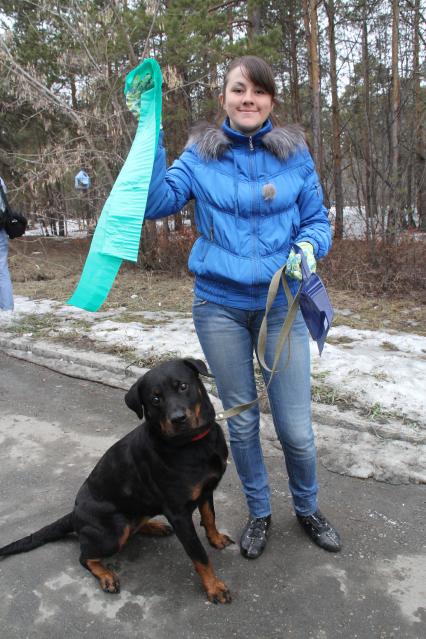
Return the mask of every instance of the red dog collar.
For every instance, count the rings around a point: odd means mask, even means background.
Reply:
[[[203,438],[210,432],[210,428],[207,429],[199,434],[195,436],[191,439],[191,442],[194,442]]]

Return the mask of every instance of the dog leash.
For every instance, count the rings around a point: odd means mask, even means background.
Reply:
[[[240,414],[258,403],[261,399],[267,395],[267,391],[270,384],[276,371],[279,359],[285,343],[289,335],[298,310],[302,284],[299,287],[295,296],[293,296],[286,280],[285,274],[286,264],[274,273],[269,286],[265,311],[259,332],[257,348],[257,354],[259,362],[264,369],[270,372],[270,377],[264,391],[252,401],[234,406],[229,409],[217,413],[216,418],[217,421],[222,421]],[[269,368],[265,361],[265,353],[267,338],[267,322],[268,314],[276,298],[280,281],[281,281],[289,304],[289,308],[278,338],[273,361],[272,368]]]

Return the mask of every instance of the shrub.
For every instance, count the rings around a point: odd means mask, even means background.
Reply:
[[[335,242],[329,254],[320,264],[320,273],[326,284],[341,290],[359,290],[367,294],[377,294],[386,293],[392,295],[404,295],[408,292],[416,291],[426,293],[426,242],[421,239],[414,240],[408,236],[401,239],[398,244],[391,244],[381,241],[373,244],[364,240],[341,240]]]
[[[183,226],[175,230],[168,230],[164,227],[155,229],[155,233],[151,232],[145,233],[147,229],[148,225],[144,225],[144,229],[143,240],[139,257],[139,264],[146,269],[167,271],[178,274],[184,272],[188,272],[187,265],[189,253],[198,235],[195,228],[191,226]]]

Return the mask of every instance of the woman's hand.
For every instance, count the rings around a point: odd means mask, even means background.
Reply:
[[[133,84],[126,96],[126,103],[130,111],[138,118],[140,114],[140,102],[142,94],[148,91],[154,87],[154,82],[152,77],[150,73],[147,73],[144,77],[138,78]]]
[[[290,250],[286,265],[286,275],[293,279],[301,281],[302,280],[301,261],[301,255],[296,253],[293,249]],[[296,244],[302,249],[307,261],[308,266],[311,272],[316,272],[316,261],[314,255],[313,246],[307,242],[301,242]]]

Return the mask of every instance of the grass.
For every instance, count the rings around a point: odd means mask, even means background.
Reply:
[[[153,350],[152,355],[146,355],[143,357],[139,356],[131,362],[134,365],[143,368],[150,368],[154,366],[170,359],[178,356],[178,354],[172,351],[160,354],[156,353]]]
[[[358,340],[354,339],[353,339],[347,336],[337,336],[329,335],[327,338],[327,342],[331,344],[340,345],[345,345],[352,344]]]
[[[15,293],[34,299],[51,299],[64,303],[74,291],[79,280],[90,244],[90,239],[48,238],[24,237],[10,243],[10,267]],[[121,321],[140,321],[132,315],[144,311],[171,311],[186,314],[191,312],[193,293],[193,278],[189,275],[147,270],[130,263],[123,264],[102,310],[123,309]],[[367,295],[358,291],[337,289],[332,282],[327,287],[336,312],[334,325],[345,325],[356,329],[393,330],[426,335],[426,305],[422,303],[418,293],[407,290],[404,294],[389,296],[373,294]]]
[[[362,295],[355,291],[345,291],[337,290],[331,285],[328,289],[332,303],[335,308],[335,317],[333,321],[334,326],[344,325],[356,329],[362,329],[405,332],[426,335],[426,306],[415,294],[408,291],[405,296],[392,296]],[[340,313],[339,309],[351,311],[349,313]]]
[[[397,346],[387,341],[383,341],[380,346],[383,349],[389,351],[393,351],[393,352],[401,350],[397,347]]]
[[[24,237],[10,243],[9,262],[15,293],[35,299],[51,299],[64,303],[73,293],[81,274],[90,245],[90,238]],[[147,270],[130,263],[123,263],[115,282],[102,310],[123,308],[122,321],[133,321],[132,313],[163,310],[186,313],[191,311],[193,291],[193,280],[190,275]],[[354,328],[389,329],[426,334],[426,305],[422,303],[418,292],[410,293],[409,289],[399,295],[388,296],[374,294],[366,295],[363,291],[344,290],[337,288],[330,280],[328,290],[336,312],[334,325],[346,325]]]
[[[24,237],[10,243],[9,262],[15,293],[35,299],[51,299],[64,303],[73,293],[81,274],[90,245],[90,238]],[[426,334],[426,307],[418,291],[412,292],[408,288],[393,295],[366,294],[361,290],[341,290],[331,280],[328,284],[328,290],[336,312],[334,324],[362,328],[405,331]],[[191,275],[178,273],[151,271],[130,263],[123,263],[115,282],[102,310],[123,308],[123,321],[132,321],[131,313],[163,310],[186,313],[191,311],[193,291],[193,281]],[[326,273],[333,270],[333,262],[329,261]]]
[[[350,395],[338,392],[336,388],[329,384],[325,381],[328,375],[328,371],[324,371],[320,372],[312,372],[312,400],[315,402],[330,405],[334,405],[346,410],[356,408],[356,404]]]
[[[149,318],[142,316],[142,311],[136,312],[127,312],[115,315],[114,316],[114,321],[124,323],[136,322],[143,325],[147,327],[162,325],[166,325],[172,323],[173,319],[168,319],[167,317],[155,318]]]
[[[92,340],[85,334],[71,329],[70,331],[62,332],[48,339],[78,350],[87,351],[90,346],[90,350],[95,352],[119,356],[127,362],[131,362],[137,358],[137,354],[135,350],[124,345],[114,344],[103,344]]]
[[[44,337],[56,329],[58,321],[55,315],[47,313],[42,315],[34,314],[29,314],[25,316],[19,321],[15,321],[8,327],[8,331],[16,335],[31,334],[32,337]]]

